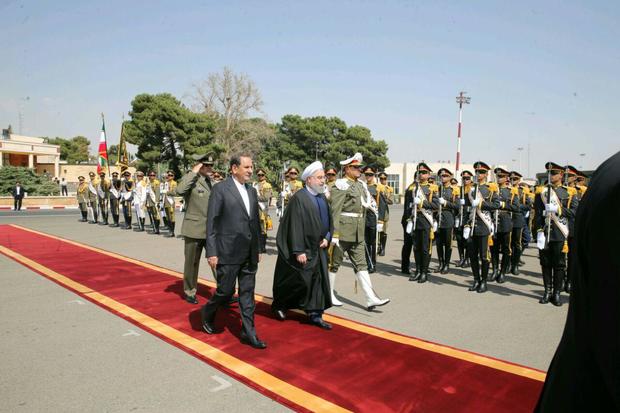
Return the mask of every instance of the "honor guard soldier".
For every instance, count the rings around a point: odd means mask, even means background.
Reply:
[[[165,237],[175,237],[175,198],[176,193],[177,183],[174,179],[175,175],[173,170],[168,170],[166,174],[166,180],[163,187],[163,202],[164,210],[168,228],[168,232]]]
[[[563,181],[564,168],[553,162],[548,162],[545,166],[548,175],[547,184],[539,186],[536,190],[536,194],[534,204],[537,233],[537,242],[545,292],[539,302],[544,305],[550,301],[556,306],[561,306],[561,292],[566,270],[566,263],[564,254],[568,252],[569,221],[575,217],[578,205],[575,188],[562,185]]]
[[[112,172],[112,178],[110,187],[109,204],[110,213],[112,214],[113,222],[114,223],[109,226],[114,228],[119,227],[120,201],[121,195],[120,191],[121,189],[121,182],[118,175],[118,172]]]
[[[127,230],[132,229],[132,215],[133,195],[134,183],[131,177],[131,173],[127,170],[123,172],[123,176],[121,180],[121,187],[120,191],[121,195],[121,201],[125,225],[121,228]]]
[[[582,171],[577,171],[577,175],[575,181],[575,187],[577,190],[577,195],[579,200],[581,200],[587,189],[586,181],[587,177]]]
[[[92,224],[96,224],[98,221],[98,189],[99,181],[97,178],[95,172],[89,172],[88,193],[88,202],[87,207],[92,219],[89,223]]]
[[[330,196],[331,190],[335,183],[337,179],[337,169],[334,167],[328,167],[325,169],[326,181],[326,190],[325,195],[329,200]]]
[[[266,246],[268,231],[270,228],[271,218],[269,215],[269,209],[271,202],[273,191],[272,185],[267,180],[266,171],[260,167],[256,172],[258,180],[254,185],[257,192],[259,208],[259,214],[261,230],[260,235],[260,243],[259,245],[261,253],[266,253]]]
[[[511,252],[511,267],[510,272],[514,275],[519,275],[519,265],[523,249],[522,247],[524,228],[528,226],[532,201],[527,187],[520,184],[522,176],[518,171],[510,171],[510,177],[512,188],[517,190],[519,202],[519,206],[518,211],[512,213],[512,219]]]
[[[581,194],[577,188],[577,178],[580,172],[573,166],[567,164],[564,168],[564,176],[563,181],[567,187],[572,188],[575,192],[576,201],[581,201]],[[569,217],[568,220],[569,232],[567,240],[568,246],[568,250],[570,251],[574,249],[575,217]],[[570,281],[568,277],[569,268],[571,268],[572,258],[571,254],[566,253],[566,258],[567,266],[564,274],[563,289],[565,292],[570,293],[570,287],[571,289]]]
[[[287,205],[290,198],[294,193],[303,188],[303,183],[298,179],[299,172],[296,167],[289,167],[285,174],[286,180],[282,184],[283,186],[279,201],[280,205],[277,207],[281,208],[281,212],[280,216],[282,216],[283,212]]]
[[[332,246],[330,246],[328,257],[329,275],[330,279],[331,301],[334,306],[340,306],[344,305],[338,299],[334,293],[335,273],[338,268],[333,266],[334,261],[338,265],[342,262],[343,258],[342,249]],[[331,194],[334,186],[337,180],[337,169],[334,167],[329,167],[325,170],[326,178],[326,190],[325,195],[328,200],[331,200]]]
[[[148,175],[148,180],[146,188],[146,199],[145,204],[148,215],[152,225],[152,229],[151,234],[159,235],[160,219],[158,208],[160,201],[160,182],[156,179],[156,175],[154,171],[150,171]]]
[[[488,172],[490,168],[486,163],[479,161],[473,164],[476,176],[474,184],[465,197],[466,206],[471,207],[463,232],[463,237],[469,241],[468,250],[474,281],[469,290],[483,293],[487,291],[487,282],[489,270],[489,262],[490,258],[489,243],[492,239],[492,234],[494,229],[493,214],[500,206],[498,195],[498,188],[496,184],[487,182]]]
[[[491,255],[493,272],[488,280],[500,283],[504,283],[506,274],[509,270],[511,265],[511,238],[513,226],[513,214],[520,211],[519,195],[518,188],[511,187],[509,183],[510,172],[498,166],[494,171],[498,188],[498,194],[500,206],[494,213],[495,223],[494,242],[491,248]]]
[[[87,219],[88,213],[87,206],[89,201],[88,196],[89,191],[88,188],[88,183],[85,182],[84,176],[79,176],[78,179],[77,196],[77,200],[81,214],[82,218],[81,217],[80,222],[86,222],[89,220]]]
[[[101,225],[108,225],[108,211],[110,192],[110,181],[105,177],[106,173],[103,169],[99,174],[99,183],[97,187],[97,194],[99,209],[101,214],[102,222],[98,223]]]
[[[371,166],[366,166],[363,170],[366,180],[366,185],[368,192],[373,199],[376,208],[372,209],[367,209],[366,214],[365,233],[366,257],[369,273],[376,273],[376,267],[378,228],[379,223],[383,223],[387,206],[385,199],[381,194],[382,190],[375,180],[375,171]]]
[[[375,307],[387,304],[390,299],[380,299],[373,290],[365,257],[365,247],[364,234],[366,209],[376,208],[375,202],[369,194],[365,184],[360,178],[363,159],[361,153],[356,153],[353,157],[340,162],[343,167],[345,177],[337,180],[332,189],[331,198],[331,209],[334,231],[331,243],[333,249],[340,248],[343,253],[347,253],[353,265],[357,280],[366,297],[367,310],[372,311]],[[342,254],[339,260],[332,258],[332,272],[329,273],[330,283],[333,289],[337,272],[342,260]]]
[[[212,186],[209,176],[212,172],[214,161],[212,156],[208,154],[204,155],[199,154],[191,156],[197,162],[192,168],[180,181],[176,189],[176,195],[183,197],[185,209],[181,232],[184,239],[184,262],[183,281],[184,299],[191,304],[199,304],[196,296],[199,267],[202,251],[206,245],[208,204]]]
[[[134,197],[133,203],[136,214],[138,221],[138,228],[135,230],[138,232],[143,232],[145,229],[145,215],[146,191],[147,183],[144,177],[144,173],[141,171],[136,171],[136,181],[134,185]]]
[[[452,172],[445,168],[441,168],[437,173],[441,181],[438,191],[438,204],[437,221],[436,244],[439,266],[435,271],[446,275],[449,271],[450,262],[452,251],[452,241],[456,215],[459,211],[459,187],[452,185],[451,180],[453,175]]]
[[[411,248],[413,242],[414,256],[416,267],[415,275],[409,277],[409,281],[417,281],[422,284],[429,279],[429,268],[432,248],[433,230],[436,224],[433,217],[433,211],[438,209],[437,186],[429,183],[429,178],[432,171],[425,162],[420,162],[416,167],[415,181],[407,190],[405,196],[405,206],[402,221],[406,233],[412,236],[409,240],[405,239],[402,256],[403,260],[402,267],[403,272],[408,272],[409,258]]]
[[[460,268],[466,268],[470,266],[470,263],[468,251],[468,241],[463,236],[465,224],[470,214],[470,207],[466,204],[465,197],[470,191],[473,185],[473,175],[469,170],[465,170],[460,174],[461,178],[461,184],[459,188],[458,210],[456,214],[455,225],[455,234],[457,242],[457,248],[459,255],[459,261],[456,266]]]
[[[385,256],[385,251],[387,239],[387,234],[389,218],[389,205],[393,205],[393,199],[394,189],[387,184],[387,179],[388,175],[383,171],[378,174],[380,185],[379,187],[381,196],[384,200],[386,204],[382,222],[379,223],[379,245],[378,256]]]

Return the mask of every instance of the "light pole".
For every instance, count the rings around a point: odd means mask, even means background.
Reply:
[[[580,153],[580,155],[579,155],[581,159],[580,165],[579,168],[580,170],[583,169],[584,157],[585,159],[586,153]]]
[[[521,156],[524,149],[523,147],[518,147],[517,149],[519,153],[519,170],[518,172],[522,174],[523,173],[522,168],[522,158]]]
[[[461,91],[456,98],[456,100],[459,105],[459,116],[457,136],[457,145],[456,164],[456,168],[455,175],[460,181],[459,169],[460,171],[461,147],[461,142],[462,120],[462,114],[463,104],[470,104],[471,97],[465,97],[466,92]]]

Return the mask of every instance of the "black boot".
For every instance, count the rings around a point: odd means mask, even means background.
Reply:
[[[387,234],[383,232],[382,232],[380,233],[379,234],[379,248],[380,246],[379,252],[379,256],[385,256],[385,251],[387,238]]]
[[[480,270],[477,258],[476,257],[475,261],[472,261],[472,271],[474,279],[474,283],[468,288],[468,291],[477,291],[481,285]]]
[[[505,276],[508,270],[508,268],[510,264],[510,256],[506,255],[503,255],[502,258],[500,270],[499,274],[497,278],[497,282],[501,284],[505,282]]]
[[[551,301],[553,305],[558,307],[562,306],[561,297],[561,292],[562,290],[565,272],[564,270],[560,270],[554,269],[553,272],[553,295]]]
[[[168,232],[163,236],[170,238],[175,236],[175,222],[169,222],[168,225]]]
[[[422,265],[419,256],[418,252],[414,249],[415,270],[415,274],[409,277],[409,281],[416,281],[420,278],[422,270]]]
[[[484,260],[481,264],[481,281],[480,286],[477,290],[478,293],[483,293],[487,291],[487,281],[489,269],[489,262]]]
[[[419,254],[421,255],[422,266],[420,278],[418,279],[418,283],[425,283],[430,277],[429,269],[431,257],[430,254],[423,253]]]
[[[445,250],[444,260],[444,264],[442,270],[441,269],[441,274],[447,274],[449,271],[452,249],[451,247],[447,247]]]
[[[542,267],[542,272],[544,289],[544,293],[540,300],[539,301],[540,304],[546,304],[549,302],[551,295],[552,288],[551,285],[552,281],[551,280],[551,268]]]
[[[145,218],[138,218],[138,225],[137,229],[134,229],[134,231],[139,232],[144,232],[144,230]]]
[[[521,254],[521,250],[514,250],[512,253],[512,258],[511,273],[514,275],[519,275],[519,263]]]
[[[82,220],[81,218],[80,222],[87,222],[87,212],[85,211],[81,211]]]
[[[154,230],[150,233],[156,235],[160,235],[160,229],[159,231],[160,225],[160,221],[158,220],[154,220],[153,223]]]
[[[437,268],[433,269],[432,272],[435,273],[441,273],[443,269],[444,265],[444,261],[442,256],[438,257],[438,264]]]
[[[499,275],[499,256],[498,254],[496,258],[496,255],[492,253],[491,256],[491,263],[490,263],[492,268],[491,272],[488,277],[488,282],[492,282],[496,280]]]

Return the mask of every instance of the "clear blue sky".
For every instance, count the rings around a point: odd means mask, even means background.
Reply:
[[[528,1],[340,1],[284,2],[191,1],[67,1],[45,2],[0,0],[2,60],[0,66],[0,125],[18,127],[18,112],[22,106],[24,135],[70,137],[81,134],[97,142],[101,111],[106,114],[109,142],[117,143],[122,113],[129,111],[132,98],[139,93],[169,92],[181,98],[189,92],[191,84],[226,65],[238,72],[246,72],[256,83],[264,96],[266,116],[276,122],[285,114],[338,116],[350,125],[361,124],[389,143],[389,157],[393,162],[455,159],[457,111],[455,97],[461,89],[472,95],[471,104],[464,109],[463,158],[467,163],[478,159],[518,167],[518,147],[522,147],[522,169],[526,172],[528,142],[531,149],[531,174],[541,169],[547,159],[591,169],[620,149],[620,127],[615,114],[620,98],[620,1]]]

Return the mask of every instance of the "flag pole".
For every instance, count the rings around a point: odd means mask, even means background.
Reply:
[[[102,119],[102,126],[104,133],[104,137],[106,154],[106,158],[108,177],[110,180],[111,178],[108,150],[107,143],[107,134],[105,131],[105,123],[104,114],[102,111],[101,115]]]

